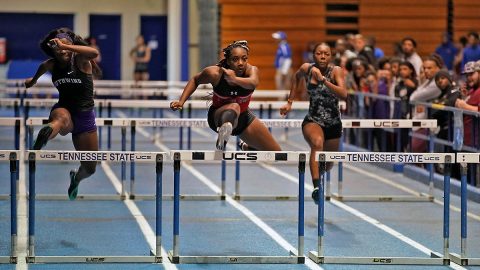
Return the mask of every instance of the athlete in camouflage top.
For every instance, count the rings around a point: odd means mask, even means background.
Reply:
[[[338,151],[340,140],[342,133],[342,127],[338,105],[339,99],[347,99],[347,91],[345,87],[343,71],[340,67],[331,65],[331,49],[326,43],[316,44],[313,53],[315,63],[304,63],[298,70],[295,75],[287,104],[280,109],[280,114],[285,115],[291,110],[291,106],[296,96],[301,96],[300,81],[305,79],[308,92],[310,96],[310,102],[309,111],[302,124],[302,131],[305,139],[311,148],[310,159],[310,170],[312,177],[312,181],[315,188],[312,194],[315,203],[318,203],[318,190],[320,173],[315,161],[315,152],[320,151]],[[331,169],[332,164],[327,164],[327,170]]]

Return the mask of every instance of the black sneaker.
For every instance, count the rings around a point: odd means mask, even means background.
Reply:
[[[313,191],[311,197],[312,195],[312,198],[315,204],[318,205],[319,199],[319,189],[317,186]]]
[[[231,135],[233,128],[231,123],[229,122],[225,122],[227,123],[223,123],[221,127],[218,130],[218,138],[216,143],[216,147],[218,150],[225,151],[227,143]]]
[[[68,189],[68,196],[70,200],[75,200],[77,196],[79,183],[75,179],[77,172],[76,170],[71,170],[70,173],[70,185]]]
[[[53,130],[50,126],[46,125],[48,126],[44,126],[39,132],[33,146],[33,150],[41,150],[47,143],[49,138],[53,131]]]

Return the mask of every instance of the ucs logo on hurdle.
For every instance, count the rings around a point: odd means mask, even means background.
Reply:
[[[400,125],[401,124],[397,121],[374,121],[373,123],[375,127],[386,127],[384,128],[393,127],[399,127]]]
[[[223,153],[223,159],[226,160],[257,160],[258,158],[257,153]]]
[[[373,258],[373,262],[376,263],[388,264],[392,263],[392,259],[388,258]]]

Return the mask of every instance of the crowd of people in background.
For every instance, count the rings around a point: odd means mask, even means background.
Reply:
[[[464,110],[479,111],[480,105],[480,53],[479,34],[471,31],[465,38],[460,38],[464,45],[455,45],[450,35],[444,34],[441,42],[434,52],[421,58],[417,52],[417,47],[421,46],[413,37],[404,37],[399,43],[399,51],[393,56],[386,56],[382,50],[376,47],[374,38],[364,36],[360,34],[348,34],[343,38],[337,40],[334,46],[333,63],[344,69],[346,87],[349,92],[349,100],[346,109],[351,112],[358,110],[358,103],[352,101],[358,92],[382,95],[400,99],[399,105],[382,101],[366,98],[364,106],[371,107],[372,114],[370,118],[383,119],[430,119],[435,118],[440,121],[436,136],[447,139],[446,129],[448,129],[446,114],[429,112],[425,106],[414,105],[415,102],[437,103]],[[409,131],[405,130],[401,140],[401,151],[427,152],[427,142],[420,136],[408,136]],[[464,116],[464,141],[462,145],[479,147],[478,131],[473,135],[472,117]],[[428,129],[416,129],[413,135],[428,135]],[[308,54],[304,53],[304,59],[308,61]]]

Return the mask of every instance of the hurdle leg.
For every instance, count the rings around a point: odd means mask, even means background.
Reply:
[[[130,164],[130,199],[135,199],[135,162],[132,161]],[[131,133],[131,151],[134,152],[135,150],[135,136],[136,132],[135,121],[132,122]]]
[[[179,217],[180,195],[180,153],[176,152],[178,153],[174,153],[174,207],[173,220],[174,224],[173,229],[173,251],[168,252],[169,258],[172,263],[179,263],[180,258],[179,257],[179,221],[180,223]]]
[[[35,262],[35,252],[34,248],[35,242],[35,188],[35,168],[36,170],[35,161],[35,153],[30,153],[28,159],[29,157],[29,200],[28,204],[29,206],[28,212],[29,216],[28,221],[28,252],[27,263],[31,263]]]
[[[427,164],[429,172],[429,188],[428,195],[432,200],[433,202],[434,196],[434,166],[432,163],[428,163],[430,164]],[[429,131],[429,152],[432,153],[434,152],[434,134],[432,130],[430,128]]]
[[[239,160],[235,161],[235,196],[236,198],[240,198],[240,173]]]
[[[450,263],[449,246],[449,224],[450,218],[449,220],[450,211],[449,213],[450,207],[450,186],[451,162],[452,162],[448,157],[445,164],[444,179],[444,196],[443,231],[444,242],[443,249],[443,255],[435,252],[430,253],[432,258],[443,258],[444,265],[448,265]]]
[[[326,179],[325,192],[325,196],[327,201],[330,200],[330,192],[331,194],[330,187],[330,183],[331,175],[330,171],[327,171],[326,174]]]
[[[298,168],[299,174],[299,190],[298,213],[298,243],[297,256],[304,256],[304,201],[305,193],[304,195],[305,189],[305,177],[306,157],[305,153],[299,156],[299,164]]]
[[[467,202],[468,197],[467,188],[467,163],[460,163],[461,169],[461,248],[460,255],[455,253],[450,253],[450,259],[454,262],[460,265],[469,265],[469,260],[467,257]]]
[[[33,145],[33,138],[34,128],[33,126],[29,126],[28,129],[28,149],[32,149]]]
[[[324,201],[325,199],[324,194],[325,174],[320,174],[319,193],[319,198],[317,210],[317,251],[309,251],[309,258],[316,263],[324,263],[324,249],[323,245],[324,239]],[[318,165],[319,167],[319,171],[326,168],[325,155],[320,153]]]
[[[126,198],[126,162],[123,161],[121,164],[121,180],[122,184],[121,191],[121,198],[122,200]],[[122,151],[126,151],[126,127],[122,127],[121,130],[121,137],[122,135],[121,142],[122,146],[121,147]]]
[[[162,217],[162,193],[163,195],[162,187],[163,181],[162,177],[163,173],[163,155],[157,155],[156,160],[156,241],[155,260],[158,264],[162,262],[161,248],[162,236],[162,223],[161,225]]]
[[[340,162],[338,164],[338,176],[337,190],[337,194],[333,194],[330,196],[334,196],[336,199],[341,200],[342,200],[343,192],[343,164],[344,163]],[[342,138],[340,140],[339,151],[342,152],[344,148],[343,135]],[[331,182],[327,181],[327,189],[330,190],[330,183]],[[329,198],[329,193],[327,193],[327,201]]]
[[[11,200],[10,198],[11,216],[11,250],[10,263],[17,263],[17,251],[16,253],[17,247],[17,182],[16,178],[17,172],[17,157],[15,153],[10,154],[10,192]]]
[[[221,165],[221,200],[225,200],[226,198],[226,161],[224,160],[222,160]]]

